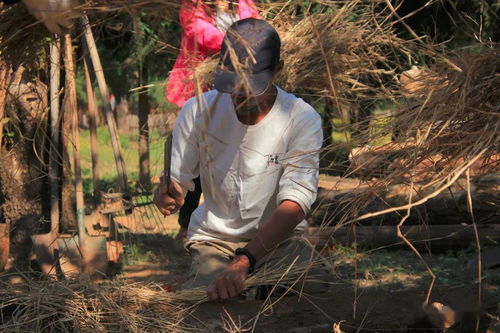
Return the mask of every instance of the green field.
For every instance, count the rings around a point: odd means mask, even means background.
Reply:
[[[106,192],[111,190],[118,191],[117,175],[116,166],[108,129],[104,126],[100,126],[97,131],[98,141],[98,158],[101,186],[101,190]],[[138,135],[134,134],[126,134],[122,133],[120,136],[120,142],[129,184],[133,187],[137,186],[139,170],[138,139]],[[80,130],[80,142],[81,146],[80,150],[84,188],[84,192],[88,195],[92,193],[93,189],[92,180],[92,166],[90,142],[90,134],[89,130]],[[150,152],[151,176],[153,179],[158,177],[163,168],[162,164],[163,160],[163,144],[164,140],[157,131],[150,132]]]

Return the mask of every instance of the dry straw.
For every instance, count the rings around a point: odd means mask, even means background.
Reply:
[[[397,210],[409,213],[409,207],[422,203],[446,189],[472,166],[472,176],[498,170],[500,111],[500,59],[498,46],[491,45],[474,54],[462,54],[451,57],[432,51],[432,47],[419,42],[404,40],[395,35],[391,10],[374,1],[316,1],[325,5],[320,13],[310,13],[307,8],[298,9],[285,3],[275,2],[265,10],[282,37],[285,68],[279,79],[280,85],[291,91],[329,99],[347,123],[349,108],[367,99],[398,102],[396,111],[389,115],[377,135],[393,134],[395,138],[391,143],[381,147],[367,147],[347,174],[364,173],[369,190],[346,198],[325,217],[325,224],[344,224]],[[10,286],[0,289],[3,313],[10,307],[18,309],[0,328],[9,331],[102,331],[145,332],[186,330],[179,320],[189,315],[193,305],[207,300],[204,290],[190,290],[177,293],[167,293],[154,286],[106,284],[97,287],[77,281],[45,283],[33,283],[24,289],[17,290]],[[51,36],[19,6],[0,9],[0,53],[8,61],[32,61],[39,58],[33,52]],[[374,198],[383,194],[387,187],[399,183],[408,184],[408,204],[383,211],[359,214]],[[133,10],[137,6],[148,8],[162,8],[173,13],[178,9],[179,1],[97,1],[85,4],[85,8],[100,12]],[[421,54],[432,54],[436,60],[419,79],[419,90],[408,92],[399,87],[399,75],[415,57],[417,51]],[[214,57],[200,66],[195,74],[201,86],[210,86],[217,61]],[[324,151],[334,151],[351,147],[349,142],[345,145],[326,146]],[[273,278],[267,277],[266,285],[282,281],[282,270]],[[289,276],[294,280],[303,273],[305,268],[297,266]],[[256,278],[248,286],[264,283]]]
[[[5,332],[109,332],[190,332],[193,328],[187,321],[196,306],[209,300],[205,289],[189,289],[176,292],[167,292],[158,285],[131,284],[118,281],[110,281],[97,285],[82,279],[69,281],[32,281],[22,286],[3,284],[0,289],[0,331]],[[258,272],[250,277],[245,283],[246,288],[262,285],[302,286],[298,282],[313,281],[315,276],[305,274],[314,266],[321,265],[322,261],[312,261],[306,264],[297,264],[286,267],[274,267]]]
[[[349,196],[344,200],[342,210],[334,211],[324,222],[342,224],[386,213],[373,211],[363,216],[358,216],[359,212],[364,210],[375,197],[382,196],[391,185],[404,184],[410,190],[405,194],[409,199],[412,194],[413,205],[424,202],[429,198],[438,194],[450,186],[459,178],[465,178],[465,171],[470,168],[473,177],[494,173],[498,170],[500,141],[500,77],[498,73],[500,69],[500,55],[498,46],[491,46],[477,53],[457,55],[449,58],[460,70],[454,69],[443,63],[435,64],[425,70],[416,78],[418,89],[412,91],[406,104],[401,104],[384,127],[380,129],[381,133],[393,133],[394,138],[390,143],[376,147],[363,147],[352,158],[350,173],[361,174],[365,177],[368,189],[355,196]],[[389,211],[405,210],[406,207],[388,207]]]
[[[387,17],[391,14],[387,9],[372,2],[360,1],[316,1],[323,6],[319,13],[313,13],[308,8],[282,3],[276,4],[264,9],[269,18],[269,22],[278,30],[282,41],[282,57],[284,68],[278,78],[278,84],[288,91],[331,98],[339,108],[354,104],[362,99],[374,99],[387,98],[394,99],[397,92],[390,88],[398,85],[397,75],[405,65],[406,60],[413,58],[416,43],[398,37],[394,31],[393,24]],[[218,62],[217,55],[197,67],[195,74],[200,80],[202,86],[210,86],[213,80],[213,74]]]

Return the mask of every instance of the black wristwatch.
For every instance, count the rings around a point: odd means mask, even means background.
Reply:
[[[256,261],[255,257],[252,254],[248,249],[244,248],[237,248],[235,251],[235,255],[243,255],[247,257],[249,261],[250,265],[249,269],[248,270],[249,273],[252,273],[255,267]]]

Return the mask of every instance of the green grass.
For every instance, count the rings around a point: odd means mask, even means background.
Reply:
[[[341,118],[332,118],[331,121],[334,130],[332,132],[331,137],[333,142],[344,143],[350,142],[351,140],[351,136],[348,128],[349,124],[344,122]]]
[[[105,191],[112,190],[118,191],[116,165],[109,132],[107,127],[102,126],[97,129],[98,145],[98,155],[101,190]],[[120,134],[119,139],[122,150],[127,175],[130,185],[135,186],[138,180],[139,163],[138,148],[138,136],[133,134]],[[92,178],[92,166],[90,142],[90,134],[88,130],[80,130],[80,150],[84,191],[87,196],[93,192]],[[152,131],[150,134],[150,152],[151,174],[152,177],[158,176],[163,168],[162,164],[163,158],[163,142],[164,138],[160,136],[158,132]]]
[[[366,287],[372,287],[391,290],[396,290],[410,287],[423,288],[429,284],[430,276],[423,262],[413,253],[408,250],[386,250],[366,251],[360,250],[356,251],[354,247],[337,245],[329,252],[331,260],[340,279],[346,282],[352,281],[357,265],[357,282]],[[473,248],[452,253],[446,253],[430,255],[423,253],[423,257],[430,266],[437,277],[437,285],[452,287],[460,287],[475,284],[475,277],[473,272],[466,270],[465,263],[477,254]],[[488,275],[486,271],[483,276],[486,282],[498,284],[498,276]]]
[[[146,262],[155,263],[160,261],[156,254],[152,250],[147,248],[142,242],[138,241],[134,243],[130,243],[125,246],[125,250],[124,265],[132,265]]]
[[[373,117],[370,123],[370,145],[375,146],[380,146],[391,142],[392,136],[392,128],[391,126],[392,118],[391,114],[395,107],[393,104],[388,106],[378,107],[372,113]]]

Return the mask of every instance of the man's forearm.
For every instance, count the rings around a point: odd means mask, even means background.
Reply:
[[[248,243],[246,247],[255,258],[258,261],[279,244],[286,239],[290,237],[298,223],[300,223],[304,218],[304,213],[298,204],[292,201],[286,200],[285,199],[275,211],[269,220],[259,228],[257,235]]]

